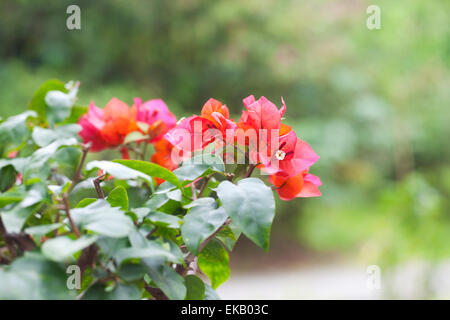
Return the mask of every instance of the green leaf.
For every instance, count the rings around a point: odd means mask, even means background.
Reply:
[[[62,124],[74,124],[78,123],[79,118],[83,115],[87,113],[88,109],[88,107],[84,106],[75,106],[77,105],[73,106],[72,105],[71,112],[68,118],[66,118]]]
[[[4,207],[9,204],[14,203],[21,202],[25,194],[22,192],[10,190],[9,191],[4,193],[0,193],[0,208]],[[1,176],[0,174],[0,178],[2,178]]]
[[[0,192],[3,192],[7,190],[12,187],[12,186],[15,182],[16,181],[17,173],[13,166],[11,165],[6,165],[0,169]]]
[[[50,169],[49,166],[48,161],[56,152],[60,148],[65,146],[69,146],[76,145],[78,142],[76,138],[62,138],[64,139],[59,139],[51,143],[50,144],[35,151],[30,157],[24,173],[23,178],[25,182],[30,179],[38,177],[45,180],[49,174]]]
[[[27,158],[22,158],[4,159],[0,159],[0,168],[6,167],[6,166],[10,165],[18,172],[23,173],[25,170],[28,164],[29,160],[28,156]]]
[[[111,299],[114,300],[136,300],[140,299],[142,295],[141,291],[137,285],[133,284],[126,284],[118,283],[114,289],[111,293]]]
[[[4,270],[0,269],[0,300],[19,299],[53,299],[57,300],[64,299],[74,299],[76,295],[76,290],[68,290],[67,285],[67,275],[65,271],[60,265],[45,258],[40,254],[35,252],[25,252],[24,256],[17,259]]]
[[[138,160],[114,160],[115,163],[119,163],[132,169],[140,172],[146,175],[153,177],[157,177],[167,181],[177,187],[182,188],[182,184],[175,175],[174,173],[167,169],[154,163]]]
[[[115,162],[109,161],[101,161],[95,160],[90,162],[86,166],[87,170],[92,170],[93,168],[97,168],[102,170],[120,180],[124,180],[141,178],[145,180],[150,183],[152,182],[152,178],[148,175],[141,172],[128,167],[116,161]]]
[[[123,264],[120,269],[119,272],[119,276],[124,280],[128,282],[139,280],[141,280],[147,272],[147,268],[144,264],[140,263],[129,263],[127,264]]]
[[[92,244],[97,240],[97,236],[91,237],[83,236],[75,240],[74,240],[67,236],[61,236],[54,238],[50,239],[44,242],[41,249],[44,256],[45,256],[51,260],[58,262],[68,261],[73,260],[73,255],[77,252],[87,247]]]
[[[115,255],[115,257],[120,266],[124,261],[131,259],[137,258],[141,259],[146,258],[157,259],[161,258],[167,261],[178,263],[182,263],[182,261],[168,249],[165,248],[160,244],[154,241],[150,241],[146,247],[132,247],[120,249]]]
[[[81,226],[81,228],[92,231],[105,236],[115,238],[120,238],[128,236],[135,228],[132,219],[117,207],[113,208],[105,199],[99,199],[94,202],[82,208],[76,208],[71,210],[71,214],[73,219],[76,224]]]
[[[95,198],[85,198],[78,202],[78,205],[77,203],[76,208],[83,208],[96,201],[98,200]]]
[[[38,146],[43,147],[59,139],[70,138],[77,137],[78,132],[81,130],[81,126],[77,124],[70,124],[66,125],[60,126],[54,129],[48,129],[39,127],[35,127],[32,133],[32,137],[35,142]]]
[[[151,210],[156,210],[162,206],[169,201],[169,198],[164,194],[158,194],[154,193],[156,194],[152,194],[150,199],[145,203],[145,206]]]
[[[176,216],[157,211],[152,211],[147,215],[146,219],[147,219],[152,223],[157,226],[172,228],[176,229],[181,227],[182,220]]]
[[[27,193],[21,202],[17,203],[14,207],[9,210],[0,213],[5,227],[8,232],[13,233],[20,232],[22,228],[26,221],[29,217],[40,205],[40,203],[43,199],[43,193],[36,189],[30,189]]]
[[[201,243],[214,233],[217,229],[223,225],[227,218],[227,215],[222,207],[216,208],[217,205],[214,199],[210,198],[203,198],[198,200],[196,200],[202,204],[196,205],[192,203],[189,205],[192,206],[188,212],[184,217],[184,222],[181,228],[182,235],[187,247],[193,254],[197,255]],[[211,199],[206,203],[205,199]]]
[[[225,168],[222,158],[220,156],[212,154],[204,154],[195,156],[183,162],[182,166],[172,172],[182,181],[192,181],[200,177],[206,176],[215,172],[224,172]]]
[[[83,297],[83,300],[136,300],[140,299],[142,295],[140,290],[138,286],[134,284],[130,284],[116,283],[115,287],[110,291],[105,289],[105,285],[97,283],[92,286],[93,287],[88,288],[86,292]]]
[[[185,283],[187,291],[186,295],[185,300],[203,300],[205,297],[205,285],[203,281],[201,279],[194,275],[189,275],[185,277]]]
[[[134,132],[130,132],[125,138],[123,144],[126,144],[147,139],[150,137],[148,136],[143,134],[139,131],[132,131]]]
[[[35,236],[42,236],[51,232],[65,225],[62,223],[54,223],[52,224],[40,225],[26,228],[24,231],[26,233]]]
[[[174,300],[185,300],[187,290],[185,285],[184,278],[179,274],[172,268],[163,263],[162,259],[144,259],[143,261],[148,268],[148,273],[152,281],[166,294],[169,299]]]
[[[164,261],[168,261],[178,263],[182,263],[184,258],[180,250],[174,251],[170,243],[163,243],[158,240],[148,240],[140,231],[134,230],[129,236],[129,240],[132,246],[120,249],[114,254],[119,264],[126,260],[130,259],[139,258],[147,258],[164,259]]]
[[[68,176],[72,177],[74,175],[79,163],[82,151],[79,147],[67,147],[57,150],[55,154],[50,158],[59,164],[59,173]]]
[[[211,286],[215,289],[227,280],[230,274],[229,263],[229,258],[228,253],[218,241],[214,239],[210,241],[200,253],[198,257],[198,264],[200,269],[208,276],[211,281]]]
[[[216,237],[220,240],[229,251],[232,251],[235,245],[241,234],[241,231],[232,223],[222,229],[217,235]]]
[[[37,114],[39,118],[42,123],[47,123],[46,116],[47,118],[48,107],[45,101],[46,94],[50,91],[61,91],[67,94],[68,90],[65,87],[63,82],[54,79],[47,81],[37,90],[29,104],[28,107],[29,110],[34,110]]]
[[[123,210],[128,210],[129,205],[127,192],[125,188],[121,186],[119,186],[115,188],[108,194],[107,200],[113,208],[114,207],[119,207]]]
[[[259,246],[267,251],[269,246],[270,229],[275,213],[275,202],[273,196],[272,190],[268,187],[260,180],[256,178],[248,178],[239,181],[237,185],[228,181],[224,181],[220,183],[217,189],[217,194],[221,202],[223,207],[234,223],[245,235]]]
[[[35,117],[38,115],[33,111],[27,111],[17,115],[9,118],[5,121],[0,124],[0,152],[8,152],[15,149],[20,145],[27,140],[30,134],[26,120],[30,117]],[[6,150],[2,150],[4,146]]]

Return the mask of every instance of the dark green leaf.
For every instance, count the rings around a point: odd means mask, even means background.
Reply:
[[[146,175],[153,177],[157,177],[167,181],[177,187],[182,188],[182,186],[180,182],[173,172],[165,168],[154,163],[138,160],[114,160],[114,162],[119,163],[132,169],[143,173]]]
[[[205,285],[203,281],[201,279],[194,275],[189,275],[185,277],[185,281],[187,292],[185,300],[203,300],[205,297]]]

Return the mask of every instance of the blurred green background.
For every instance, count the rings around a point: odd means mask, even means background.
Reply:
[[[320,256],[325,264],[337,256],[387,268],[412,260],[424,260],[431,266],[450,257],[450,27],[450,0],[371,1],[229,0],[172,0],[168,1],[82,0],[1,0],[0,5],[0,116],[6,117],[24,110],[34,91],[48,78],[82,81],[78,103],[87,105],[92,99],[102,107],[113,95],[131,104],[135,95],[147,99],[162,97],[178,117],[199,113],[202,104],[211,96],[228,104],[236,120],[240,115],[243,98],[250,94],[263,95],[280,105],[281,95],[287,103],[286,122],[293,126],[299,136],[310,143],[322,159],[310,170],[323,180],[322,197],[279,202],[273,231],[271,251],[266,255],[244,242],[231,259],[240,261],[236,267],[262,268],[267,265],[292,264]],[[66,27],[66,7],[75,3],[81,7],[81,30],[68,31]],[[368,30],[366,9],[372,3],[381,7],[381,30]]]

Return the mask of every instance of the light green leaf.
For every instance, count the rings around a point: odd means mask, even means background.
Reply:
[[[17,203],[14,207],[9,210],[1,212],[1,216],[5,227],[7,231],[11,233],[20,232],[24,224],[29,217],[40,205],[40,203],[43,199],[43,195],[39,190],[35,189],[30,189],[27,193],[21,202]]]
[[[87,247],[92,244],[97,240],[96,236],[91,237],[83,236],[75,240],[72,239],[67,236],[62,236],[50,239],[44,242],[41,249],[44,256],[45,256],[51,260],[58,262],[73,260],[73,255],[77,252]]]
[[[215,240],[211,240],[200,253],[198,257],[198,264],[200,269],[208,276],[211,281],[211,286],[215,289],[227,280],[230,274],[229,263],[229,258],[228,253],[222,246],[219,241]]]
[[[272,190],[268,187],[260,180],[256,178],[248,178],[239,181],[237,185],[227,181],[220,183],[217,189],[217,194],[226,212],[231,218],[233,222],[245,235],[259,246],[267,251],[269,246],[270,229],[275,213],[275,202],[273,196]]]
[[[163,262],[161,259],[144,259],[143,262],[148,268],[148,273],[152,281],[166,294],[169,299],[174,300],[185,300],[187,290],[184,282],[184,278],[173,269],[165,264]]]
[[[59,139],[71,138],[76,137],[78,132],[81,130],[81,126],[77,124],[70,124],[66,125],[60,126],[54,129],[48,129],[39,127],[35,127],[32,133],[32,137],[35,142],[38,146],[43,147]]]
[[[123,180],[142,178],[151,184],[152,177],[139,171],[126,166],[118,162],[106,161],[101,161],[95,160],[90,162],[86,165],[87,170],[91,170],[94,168],[98,168],[110,174],[116,178],[116,179]]]
[[[215,172],[224,172],[225,168],[222,158],[220,156],[212,154],[204,154],[195,156],[183,162],[182,166],[172,172],[182,181],[192,181],[200,177],[203,177]]]
[[[213,198],[208,198],[212,200],[202,205],[194,205],[184,217],[184,222],[181,228],[182,235],[187,247],[193,254],[197,255],[201,243],[214,233],[217,229],[223,225],[227,218],[227,215],[222,207],[216,208],[217,205]]]
[[[158,242],[156,241],[147,240],[145,246],[137,247],[130,247],[121,249],[114,255],[118,262],[120,264],[129,259],[138,258],[164,259],[166,261],[177,263],[183,263],[182,258],[174,254],[170,251],[170,247],[166,248]]]
[[[123,210],[128,210],[129,204],[128,197],[126,189],[122,186],[118,186],[111,191],[107,198],[107,200],[113,208],[114,207],[119,207]]]
[[[180,226],[182,222],[182,220],[176,216],[157,211],[152,211],[147,215],[146,219],[147,219],[152,223],[157,226],[165,227],[170,228],[176,228],[174,229],[180,228]]]
[[[48,145],[37,150],[32,154],[28,163],[25,170],[23,180],[27,181],[32,178],[38,177],[42,179],[46,179],[49,173],[49,166],[48,161],[56,152],[60,148],[64,146],[69,146],[76,145],[78,142],[76,138],[62,138],[64,139],[59,139],[53,142]]]
[[[71,212],[72,217],[75,223],[84,229],[89,230],[108,237],[119,238],[128,236],[135,229],[132,219],[117,207],[113,208],[105,199],[99,199],[85,207],[72,209]]]
[[[158,194],[156,193],[151,195],[151,197],[145,204],[146,207],[152,210],[155,210],[159,208],[169,201],[169,198],[165,195],[167,194]]]
[[[81,208],[85,207],[94,202],[98,200],[95,198],[85,198],[78,202],[78,205],[77,203],[76,208]]]
[[[35,117],[38,115],[33,111],[27,111],[17,115],[9,118],[5,121],[0,124],[0,146],[7,148],[6,150],[2,150],[7,152],[12,150],[16,148],[28,138],[30,133],[26,121],[30,117]]]
[[[64,269],[58,264],[47,259],[40,254],[35,252],[26,252],[24,256],[17,259],[4,270],[0,270],[0,300],[19,299],[28,299],[35,300],[40,299],[44,300],[48,299],[52,300],[69,299],[74,299],[76,296],[76,290],[68,290],[67,285],[67,275]]]
[[[40,225],[27,228],[23,231],[26,233],[35,236],[42,236],[59,228],[65,225],[62,223],[54,223],[52,224]]]

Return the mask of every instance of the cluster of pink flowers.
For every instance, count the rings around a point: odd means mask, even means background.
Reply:
[[[283,99],[281,109],[264,97],[257,100],[252,95],[242,100],[245,108],[239,121],[235,122],[230,116],[227,106],[212,98],[205,103],[200,114],[183,119],[176,123],[176,119],[161,99],[153,100],[142,103],[141,99],[136,98],[131,108],[123,102],[114,98],[102,110],[91,103],[88,113],[80,118],[79,123],[83,128],[80,134],[85,142],[92,142],[92,151],[99,151],[109,147],[121,147],[124,158],[128,156],[123,142],[129,132],[140,131],[149,137],[144,143],[153,143],[156,151],[151,158],[152,161],[172,170],[176,169],[181,161],[195,152],[205,149],[208,145],[213,144],[215,153],[222,151],[225,164],[238,163],[239,153],[246,164],[259,168],[263,174],[269,175],[269,179],[282,200],[288,200],[298,197],[313,197],[322,195],[318,188],[321,184],[320,179],[309,173],[310,167],[320,158],[309,145],[298,137],[291,127],[281,122],[286,109]]]
[[[92,101],[88,109],[88,112],[81,117],[78,122],[82,128],[79,134],[85,143],[90,142],[92,146],[90,150],[95,152],[103,150],[107,148],[115,148],[119,147],[124,158],[129,158],[128,150],[124,143],[126,137],[130,132],[138,131],[147,136],[147,140],[140,143],[153,143],[157,152],[153,156],[154,162],[167,167],[172,170],[176,168],[173,164],[157,160],[166,158],[168,152],[160,146],[164,144],[163,137],[176,123],[176,118],[169,110],[165,102],[161,99],[150,100],[143,103],[141,99],[135,97],[133,106],[131,108],[125,103],[116,98],[112,98],[106,105],[104,109],[97,107]]]

